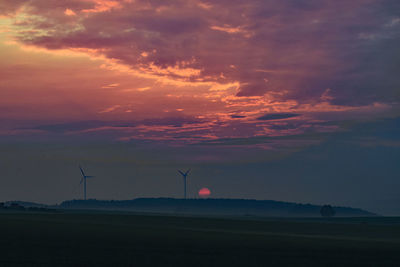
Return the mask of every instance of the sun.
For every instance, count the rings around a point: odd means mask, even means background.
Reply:
[[[211,191],[207,188],[203,187],[205,188],[201,188],[198,192],[198,195],[203,198],[209,197],[211,193]]]

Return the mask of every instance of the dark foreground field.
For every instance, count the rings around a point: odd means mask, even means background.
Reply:
[[[227,219],[132,215],[126,214],[73,213],[39,214],[27,213],[1,213],[0,218],[0,266],[176,266],[359,266],[400,266],[400,218],[386,218],[330,219]]]

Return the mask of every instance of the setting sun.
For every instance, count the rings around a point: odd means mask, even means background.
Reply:
[[[211,193],[211,191],[207,188],[203,188],[198,191],[198,195],[203,198],[209,197]]]

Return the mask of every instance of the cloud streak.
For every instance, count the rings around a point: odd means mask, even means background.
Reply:
[[[257,120],[265,120],[263,121],[272,120],[278,120],[291,118],[296,117],[301,115],[302,114],[286,113],[276,113],[274,114],[268,114],[258,117]]]

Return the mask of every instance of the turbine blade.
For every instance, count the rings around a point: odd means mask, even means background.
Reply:
[[[186,176],[185,175],[182,171],[178,170],[178,171],[182,176]]]
[[[192,170],[190,169],[188,169],[185,174],[186,175]]]
[[[94,178],[96,176],[85,176],[85,178]]]
[[[80,184],[82,184],[82,183],[84,179],[85,178],[81,178]]]
[[[85,176],[85,174],[81,166],[79,164],[79,168],[81,172],[82,176]]]

